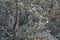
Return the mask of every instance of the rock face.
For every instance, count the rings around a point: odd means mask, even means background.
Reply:
[[[59,0],[0,0],[0,40],[60,40],[60,5]]]

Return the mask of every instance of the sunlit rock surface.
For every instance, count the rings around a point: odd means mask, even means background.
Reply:
[[[0,40],[60,40],[60,1],[58,0],[0,0]]]

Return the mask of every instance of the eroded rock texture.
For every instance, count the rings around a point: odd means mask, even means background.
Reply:
[[[58,0],[0,0],[0,40],[60,40],[60,1]]]

